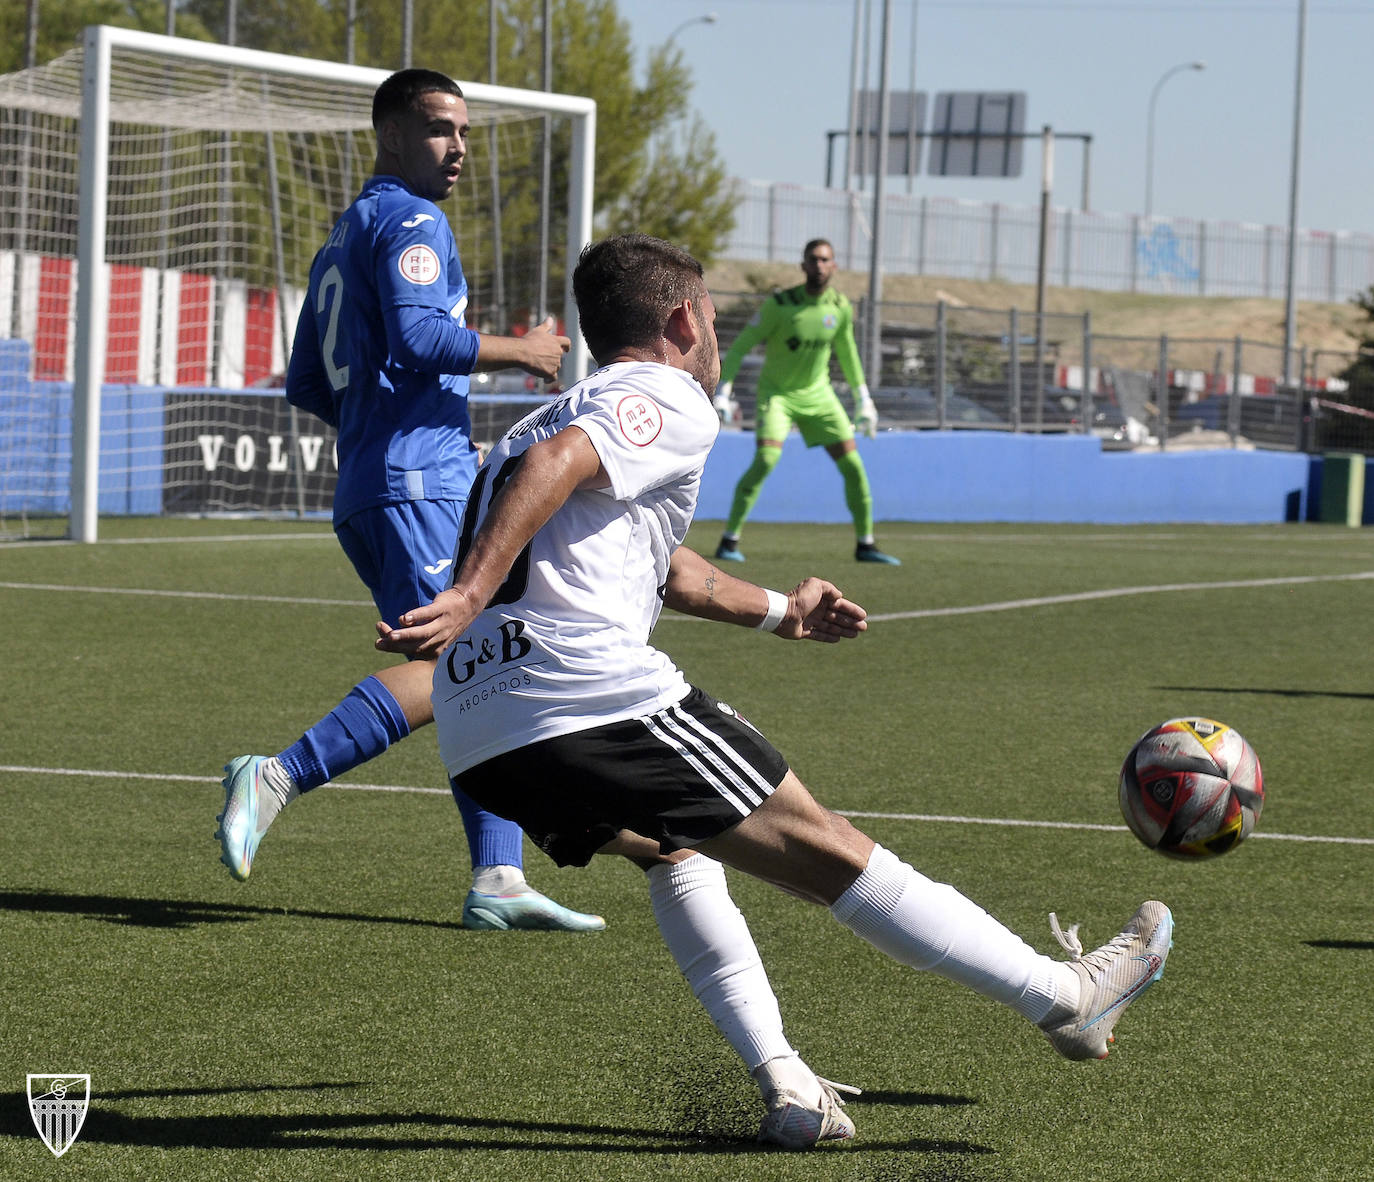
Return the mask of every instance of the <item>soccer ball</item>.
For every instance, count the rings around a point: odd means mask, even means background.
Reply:
[[[1223,723],[1204,718],[1186,717],[1168,720],[1145,733],[1132,748],[1123,765],[1119,785],[1119,803],[1128,827],[1143,844],[1165,855],[1182,859],[1204,859],[1221,855],[1239,844],[1255,828],[1264,802],[1262,772],[1253,748],[1238,732]]]

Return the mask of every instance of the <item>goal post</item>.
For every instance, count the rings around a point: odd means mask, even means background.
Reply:
[[[79,163],[34,177],[34,196],[76,188],[74,214],[50,213],[44,225],[75,221],[75,242],[21,235],[18,246],[0,239],[0,285],[16,292],[15,329],[0,323],[0,336],[24,336],[19,323],[55,284],[45,277],[76,264],[64,296],[70,322],[64,374],[59,329],[34,334],[32,376],[50,378],[55,392],[70,379],[71,435],[69,537],[94,542],[113,467],[127,465],[125,512],[187,512],[165,489],[174,431],[198,468],[234,456],[242,473],[256,466],[296,478],[295,494],[275,492],[265,511],[326,510],[315,490],[307,506],[299,470],[329,455],[333,434],[296,438],[296,427],[269,426],[256,438],[215,422],[232,395],[256,417],[260,390],[283,374],[310,260],[372,167],[371,96],[391,72],[103,26],[88,28],[66,72],[79,81]],[[486,331],[506,333],[543,304],[530,226],[540,197],[537,145],[546,125],[554,127],[566,192],[559,219],[566,227],[561,319],[573,343],[562,373],[565,384],[589,371],[570,283],[576,259],[592,234],[596,107],[590,98],[460,81],[474,123],[464,177],[444,208],[454,228],[470,289],[468,323]],[[0,108],[30,104],[24,135],[34,120],[67,119],[65,127],[34,138],[36,160],[48,142],[77,140],[60,69],[53,68],[20,98],[9,97],[0,78]],[[216,493],[212,511],[262,512],[265,502]],[[13,276],[40,274],[49,287],[27,291]],[[130,449],[124,457],[111,451],[112,420]]]

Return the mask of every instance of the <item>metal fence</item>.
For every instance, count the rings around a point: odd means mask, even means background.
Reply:
[[[1284,295],[1288,229],[1264,225],[1059,209],[1052,210],[1047,243],[1047,281],[1058,286],[1157,294],[1278,298]],[[885,195],[883,268],[886,272],[1034,284],[1037,279],[1040,217],[1038,208],[892,193]],[[867,270],[871,260],[872,195],[841,190],[737,180],[737,225],[722,255],[735,260],[796,262],[803,242],[821,233],[831,239],[841,268]],[[1374,285],[1374,234],[1298,230],[1294,286],[1297,299],[1340,303]]]
[[[939,303],[883,303],[881,311],[881,371],[866,374],[884,429],[940,429],[1094,433],[1107,448],[1257,447],[1307,451],[1346,450],[1374,453],[1374,412],[1346,404],[1337,375],[1354,360],[1354,354],[1300,351],[1298,383],[1283,385],[1283,347],[1250,340],[1121,336],[1095,333],[1090,315],[1045,314],[1042,343],[1037,340],[1035,316],[1013,309],[987,309]],[[756,293],[715,293],[718,335],[724,348],[737,336],[763,297]],[[743,427],[753,428],[756,378],[762,355],[756,350],[744,363],[733,387]],[[856,306],[856,335],[863,336],[867,311],[862,300]],[[836,389],[846,390],[838,365],[831,364]]]

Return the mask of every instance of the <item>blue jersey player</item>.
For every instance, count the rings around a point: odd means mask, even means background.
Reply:
[[[340,543],[387,621],[438,594],[447,584],[463,511],[480,460],[469,433],[468,375],[478,369],[518,368],[541,378],[554,378],[570,341],[554,331],[552,319],[519,338],[479,334],[465,326],[468,292],[452,231],[436,203],[448,197],[460,175],[469,127],[462,90],[442,73],[407,69],[389,77],[374,95],[373,122],[379,145],[374,173],[334,227],[313,263],[287,376],[287,399],[337,428],[339,472],[332,519]],[[387,667],[357,684],[328,715],[275,757],[239,756],[225,766],[226,801],[217,832],[224,862],[236,879],[247,879],[259,841],[282,807],[292,799],[373,758],[414,729],[431,721],[432,661]],[[594,930],[605,926],[600,917],[572,912],[532,889],[523,878],[521,830],[454,790],[468,836],[474,879],[462,912],[465,927]]]

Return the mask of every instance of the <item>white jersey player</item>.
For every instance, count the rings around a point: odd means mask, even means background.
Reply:
[[[473,488],[453,569],[460,568],[477,527],[529,446],[573,425],[589,438],[608,477],[607,487],[576,492],[559,510],[558,528],[541,529],[523,551],[493,601],[436,666],[434,708],[441,727],[441,754],[451,775],[527,742],[653,713],[686,697],[690,686],[668,658],[647,642],[660,611],[672,555],[684,540],[695,507],[702,466],[718,431],[718,419],[703,388],[687,372],[652,363],[622,363],[603,368],[512,428],[490,454]]]
[[[834,918],[898,962],[947,977],[1007,1005],[1039,1027],[1067,1059],[1102,1058],[1120,1015],[1162,974],[1172,940],[1173,918],[1164,903],[1146,902],[1111,942],[1085,954],[1075,933],[1051,924],[1071,960],[1045,957],[951,886],[931,881],[814,799],[775,749],[753,728],[682,678],[646,641],[660,589],[664,605],[703,617],[771,631],[786,638],[845,639],[866,629],[865,611],[823,580],[809,578],[785,596],[730,576],[681,545],[713,430],[706,401],[720,375],[712,303],[698,262],[666,241],[626,234],[584,249],[573,279],[585,337],[603,370],[505,438],[491,462],[492,475],[464,526],[453,584],[432,603],[403,614],[400,628],[378,623],[379,646],[392,652],[444,653],[435,676],[435,712],[446,761],[457,783],[484,807],[513,819],[560,864],[583,864],[598,852],[647,859],[698,851],[679,866],[722,862],[830,909]],[[804,1143],[853,1135],[833,1085],[818,1080],[772,1099],[765,1127],[804,1128]],[[484,658],[491,669],[488,689],[470,687]]]

